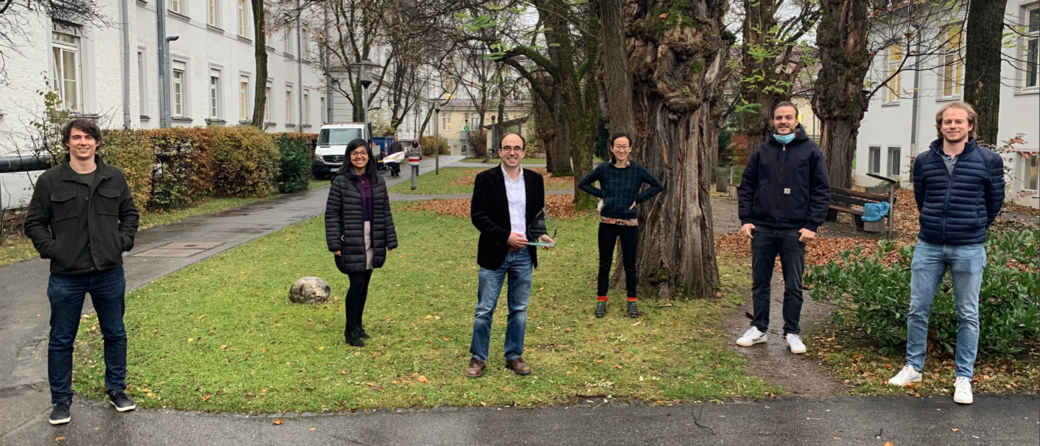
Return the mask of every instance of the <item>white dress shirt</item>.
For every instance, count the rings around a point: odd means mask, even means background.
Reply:
[[[502,166],[509,211],[511,231],[526,235],[526,193],[523,173],[522,168],[518,178],[513,180],[503,166]]]

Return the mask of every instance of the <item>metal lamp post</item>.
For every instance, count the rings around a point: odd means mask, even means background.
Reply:
[[[371,75],[371,68],[380,66],[368,59],[364,59],[356,63],[350,65],[358,70],[359,83],[362,85],[362,98],[363,116],[365,131],[367,135],[366,141],[371,141],[372,136],[369,127],[368,100],[367,88],[372,84]]]
[[[434,134],[435,138],[434,142],[435,156],[435,175],[439,175],[439,129],[440,123],[439,118],[440,106],[439,102],[435,102],[434,107]]]
[[[470,129],[468,125],[469,120],[469,116],[464,117],[465,124],[459,135],[460,142],[462,146],[462,150],[464,154],[468,153],[467,147],[467,143],[469,138]]]

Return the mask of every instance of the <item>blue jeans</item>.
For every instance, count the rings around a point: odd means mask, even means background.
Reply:
[[[48,347],[48,375],[53,404],[62,401],[71,401],[73,395],[72,388],[73,350],[86,294],[89,293],[97,315],[104,342],[104,358],[106,367],[105,384],[108,391],[125,390],[127,339],[123,318],[125,307],[124,297],[126,285],[123,266],[108,270],[84,275],[72,275],[50,274],[47,293],[51,305],[50,336]]]
[[[507,361],[521,357],[523,353],[527,316],[527,307],[530,296],[533,268],[530,256],[527,249],[508,253],[501,267],[496,270],[479,268],[478,301],[476,310],[470,351],[473,357],[481,361],[487,361],[493,313],[494,313],[504,280],[508,274],[507,302],[509,311],[504,346],[505,357]]]
[[[908,337],[907,342],[907,363],[919,371],[923,369],[925,362],[928,331],[928,319],[936,291],[948,267],[952,278],[958,317],[958,333],[955,357],[956,371],[955,376],[972,378],[979,337],[979,295],[986,258],[986,254],[983,244],[957,245],[933,244],[918,240],[914,251],[911,269],[911,300],[907,320]]]

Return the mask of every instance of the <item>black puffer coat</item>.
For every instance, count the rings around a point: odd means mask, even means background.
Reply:
[[[343,268],[350,273],[363,273],[366,269],[366,248],[364,244],[364,219],[361,195],[353,178],[341,174],[334,177],[331,185],[325,213],[326,236],[329,252],[341,251]],[[378,175],[373,185],[373,211],[371,227],[371,239],[373,250],[372,268],[379,268],[385,263],[387,249],[397,249],[398,243],[390,207],[386,184]]]

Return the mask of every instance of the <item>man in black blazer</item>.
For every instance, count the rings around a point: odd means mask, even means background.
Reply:
[[[555,243],[550,237],[543,233],[529,233],[527,229],[540,211],[544,210],[544,187],[542,175],[521,167],[526,141],[517,133],[508,133],[501,138],[499,153],[502,163],[477,175],[471,205],[471,220],[480,233],[477,260],[479,266],[478,297],[471,346],[472,357],[466,370],[466,377],[476,378],[483,375],[488,354],[492,318],[504,280],[508,275],[509,283],[507,297],[509,311],[505,339],[504,351],[507,367],[519,375],[528,375],[532,370],[522,359],[527,316],[526,311],[530,295],[533,268],[537,266],[537,248],[528,244],[528,234],[542,242]]]

